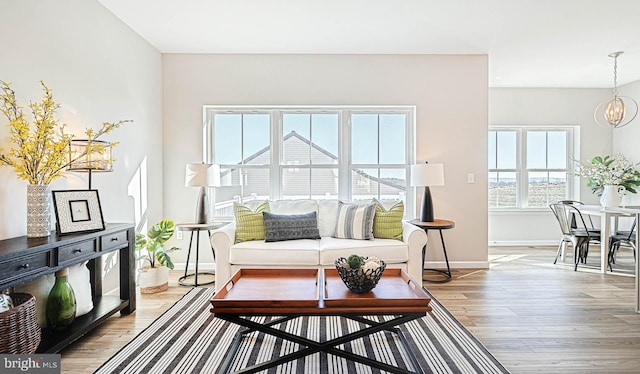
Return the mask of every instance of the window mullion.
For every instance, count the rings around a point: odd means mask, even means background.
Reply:
[[[339,180],[338,195],[340,199],[348,199],[351,195],[351,182],[352,177],[351,172],[351,154],[350,150],[351,140],[351,116],[352,112],[349,110],[344,110],[340,112],[339,123],[339,158],[338,156]]]
[[[527,131],[519,128],[517,139],[518,158],[517,168],[518,168],[517,176],[518,180],[518,187],[517,206],[521,208],[528,208],[528,193],[529,173],[528,173],[526,156],[527,152]]]
[[[281,182],[283,173],[282,138],[283,140],[282,125],[282,112],[278,110],[272,110],[270,113],[270,129],[271,137],[270,138],[271,150],[270,181],[270,196],[272,200],[282,199],[282,193]]]
[[[309,112],[309,137],[308,158],[310,167],[309,168],[309,179],[308,177],[309,187],[308,194],[310,199],[312,197],[313,183],[313,167],[314,165],[313,160],[313,156],[312,152],[313,148],[312,144],[314,144],[314,130],[313,121],[314,117],[313,112]]]

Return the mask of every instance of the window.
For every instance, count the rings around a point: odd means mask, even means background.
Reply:
[[[280,142],[282,161],[280,166],[281,184],[281,197],[287,199],[314,198],[338,198],[338,163],[339,113],[335,112],[317,113],[289,113],[285,112],[281,114],[282,124],[282,134]]]
[[[571,185],[573,138],[573,127],[543,128],[522,127],[500,128],[491,127],[489,133],[488,155],[489,175],[489,208],[542,208],[553,202],[571,198]]]
[[[414,197],[407,197],[409,167],[413,162],[414,107],[262,107],[258,108],[205,106],[205,160],[220,164],[222,187],[215,189],[215,216],[232,216],[232,202],[268,199],[321,199],[326,198],[352,200],[376,198],[383,199],[403,199],[408,206],[413,206]]]
[[[386,198],[403,198],[407,189],[406,177],[407,171],[406,165],[410,164],[407,155],[406,135],[407,131],[406,114],[352,113],[351,120],[351,194],[353,199]]]

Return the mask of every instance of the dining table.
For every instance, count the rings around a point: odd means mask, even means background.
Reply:
[[[578,208],[584,214],[599,216],[601,220],[601,236],[602,240],[600,241],[601,249],[601,264],[600,271],[604,274],[616,274],[608,270],[608,262],[607,264],[609,245],[609,236],[617,230],[617,218],[622,216],[631,217],[635,217],[636,222],[640,222],[640,206],[608,207],[604,207],[600,205],[582,205]],[[636,260],[635,263],[635,311],[640,314],[640,276],[640,261]],[[635,244],[640,243],[640,230],[635,229]]]

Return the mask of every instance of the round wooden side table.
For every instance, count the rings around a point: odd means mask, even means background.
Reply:
[[[436,283],[442,283],[449,282],[452,277],[445,245],[443,237],[442,230],[451,229],[455,227],[455,222],[450,220],[442,219],[435,219],[431,222],[423,222],[418,219],[413,219],[408,222],[423,229],[428,233],[429,230],[439,230],[447,270],[439,269],[422,269],[443,274],[445,278],[436,280],[423,278],[424,281]],[[422,250],[422,267],[424,264],[426,253],[426,244]]]
[[[178,231],[187,231],[191,233],[184,275],[180,277],[178,281],[180,285],[187,286],[196,286],[213,284],[215,280],[202,283],[198,283],[198,275],[208,275],[215,276],[214,272],[198,272],[199,254],[199,242],[200,231],[207,231],[209,238],[211,235],[211,231],[220,228],[228,223],[221,223],[207,223],[203,224],[189,223],[184,223],[176,224],[175,226]],[[194,233],[196,233],[195,267],[195,273],[188,274],[189,261],[194,237]],[[194,276],[194,283],[186,283],[185,280]],[[211,247],[214,261],[215,261],[215,251],[213,247]]]

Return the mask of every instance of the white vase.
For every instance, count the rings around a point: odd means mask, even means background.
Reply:
[[[49,185],[29,184],[27,187],[27,237],[45,237],[50,235],[51,221],[51,190]]]
[[[626,189],[622,186],[606,185],[600,198],[600,202],[603,207],[617,207],[621,205],[624,190]]]

